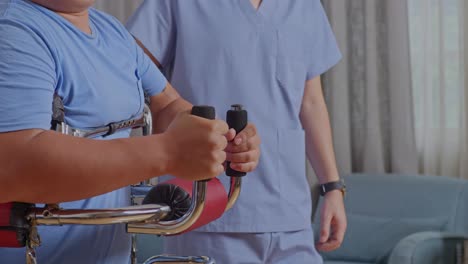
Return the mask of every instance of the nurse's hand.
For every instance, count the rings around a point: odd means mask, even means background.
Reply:
[[[167,156],[167,170],[169,174],[183,179],[192,180],[200,180],[213,178],[221,174],[224,170],[223,164],[226,159],[226,154],[224,150],[228,144],[225,136],[229,130],[228,126],[224,121],[218,120],[210,120],[191,115],[190,112],[183,112],[178,114],[169,126],[163,136],[165,138],[163,147]]]
[[[226,137],[229,143],[226,149],[226,160],[231,162],[230,166],[232,169],[243,172],[250,172],[254,170],[258,165],[259,160],[260,156],[260,145],[261,141],[256,129],[255,125],[249,123],[239,134],[235,135],[235,131],[230,130]]]
[[[326,252],[335,250],[339,248],[342,244],[347,226],[347,222],[344,204],[343,195],[341,191],[337,190],[329,192],[325,195],[324,202],[321,209],[321,221],[320,236],[319,241],[316,245],[316,248],[320,251]]]

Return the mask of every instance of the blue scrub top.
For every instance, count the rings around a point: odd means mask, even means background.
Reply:
[[[69,22],[54,12],[25,0],[0,0],[0,133],[28,129],[50,129],[54,91],[63,98],[66,122],[75,127],[82,128],[91,128],[139,116],[143,110],[145,92],[151,95],[161,92],[167,83],[165,78],[137,45],[132,37],[116,19],[93,9],[89,10],[92,35],[88,35],[80,31]],[[130,259],[131,238],[125,231],[125,225],[113,225],[111,226],[83,226],[39,227],[39,233],[42,239],[42,246],[37,249],[38,262],[52,264],[91,263],[128,264]],[[60,204],[64,208],[86,209],[99,208],[114,208],[128,206],[130,202],[129,188],[124,188],[110,193],[84,200]],[[25,249],[10,249],[0,248],[0,263],[25,263]],[[129,137],[130,131],[122,131],[104,139]]]
[[[322,74],[338,62],[341,56],[335,39],[320,0],[263,0],[258,11],[254,9],[249,0],[206,1],[146,0],[131,19],[128,25],[130,32],[144,44],[168,71],[172,83],[185,99],[195,104],[206,104],[215,106],[219,115],[223,116],[231,104],[242,103],[249,112],[250,121],[256,124],[262,140],[262,155],[257,170],[244,178],[243,189],[236,206],[217,221],[198,230],[212,232],[275,232],[301,230],[311,226],[311,194],[305,171],[305,137],[299,116],[306,81]],[[220,176],[227,187],[229,178]]]

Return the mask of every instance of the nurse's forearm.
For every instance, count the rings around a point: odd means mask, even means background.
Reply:
[[[83,199],[102,194],[133,184],[146,179],[166,173],[167,157],[165,153],[163,135],[141,138],[106,140],[94,140],[78,138],[67,136],[50,131],[32,130],[23,131],[0,134],[0,202],[7,202],[12,201],[38,203],[53,203]]]
[[[319,77],[307,82],[304,95],[300,116],[306,136],[306,148],[307,156],[315,171],[320,183],[324,183],[332,181],[337,181],[339,178],[339,174],[337,169],[335,156],[333,148],[332,136],[328,112],[325,102]]]

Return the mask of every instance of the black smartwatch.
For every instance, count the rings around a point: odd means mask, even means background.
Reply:
[[[346,187],[345,183],[343,179],[338,180],[340,181],[327,182],[329,183],[322,184],[318,187],[320,187],[320,194],[321,196],[325,196],[325,194],[331,191],[338,190],[340,190],[345,197],[346,193]]]

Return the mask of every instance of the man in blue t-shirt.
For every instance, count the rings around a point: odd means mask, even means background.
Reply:
[[[230,164],[234,169],[249,172],[257,166],[259,155],[259,140],[254,126],[250,125],[237,136],[223,121],[202,119],[187,114],[192,105],[180,97],[121,24],[114,18],[91,8],[93,0],[0,0],[0,202],[61,203],[62,207],[79,209],[124,207],[130,204],[129,185],[153,177],[168,174],[191,180],[211,179],[224,171],[228,141],[234,140],[249,141],[243,152],[245,160]],[[39,227],[43,245],[38,250],[39,263],[57,264],[62,263],[128,263],[130,254],[130,238],[123,225],[108,226]],[[129,138],[130,130],[122,131],[98,140],[75,138],[50,131],[53,98],[55,93],[63,99],[66,123],[79,129],[89,129],[140,116],[143,110],[145,93],[151,96],[151,111],[154,117],[156,134],[142,138]],[[25,263],[24,249],[0,249],[0,263]]]
[[[165,238],[165,249],[167,253],[204,254],[212,256],[220,263],[299,263],[321,263],[322,259],[315,249],[311,221],[311,195],[305,172],[306,154],[314,168],[322,188],[324,197],[321,215],[321,225],[317,249],[327,251],[337,249],[342,242],[347,226],[343,198],[344,187],[339,177],[334,155],[329,119],[322,91],[320,76],[340,61],[341,55],[320,0],[239,0],[223,1],[145,0],[128,24],[130,31],[147,49],[150,56],[171,76],[171,80],[183,97],[194,103],[206,102],[222,109],[233,102],[240,101],[249,109],[251,118],[257,126],[263,142],[261,159],[258,168],[245,182],[243,192],[235,207],[218,220],[193,232],[181,236]],[[228,154],[234,160],[243,160],[234,154]]]

